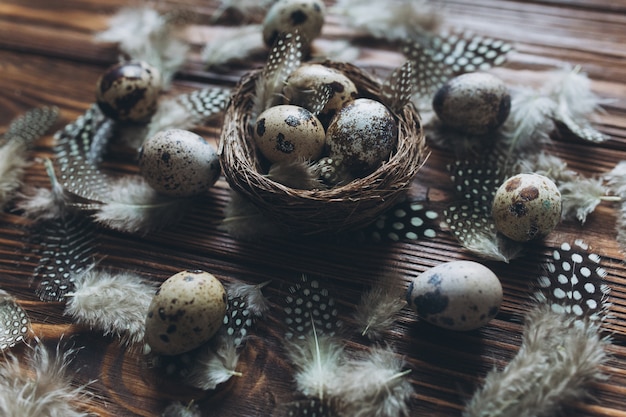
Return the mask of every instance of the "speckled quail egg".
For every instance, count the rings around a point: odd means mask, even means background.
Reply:
[[[309,111],[302,107],[291,105],[278,105],[267,109],[259,115],[255,124],[253,135],[256,144],[263,155],[272,163],[301,160],[316,160],[321,156],[325,145],[325,133],[321,122]]]
[[[130,61],[119,63],[109,68],[97,81],[96,100],[99,107],[106,116],[121,122],[147,122],[156,110],[158,98],[162,87],[161,75],[158,69],[142,61]]]
[[[562,208],[561,194],[553,181],[542,175],[531,173],[522,173],[509,178],[496,191],[492,207],[492,214],[497,230],[514,241],[523,242],[544,237],[554,229],[560,221]]]
[[[444,126],[472,135],[484,135],[494,131],[504,123],[510,113],[511,97],[508,89],[504,82],[492,74],[476,72],[459,75],[445,83],[435,94],[433,100],[433,109]]]
[[[215,147],[200,136],[190,131],[179,129],[169,129],[157,133],[144,142],[139,152],[139,165],[140,173],[153,188],[160,193],[175,197],[187,197],[200,194],[207,191],[217,180],[221,172],[220,162]]]
[[[328,88],[330,92],[330,96],[326,104],[317,116],[323,123],[327,124],[337,112],[347,103],[357,97],[358,91],[353,81],[340,71],[320,64],[304,64],[297,68],[289,77],[283,90],[284,95],[288,103],[311,109],[311,102],[315,100],[315,94],[324,88]]]
[[[163,282],[153,298],[149,307],[145,324],[145,341],[149,346],[152,352],[165,355],[177,355],[194,349],[206,342],[218,331],[223,322],[227,304],[227,297],[225,289],[219,280],[211,274],[204,271],[197,270],[193,271],[182,271],[173,275]]]
[[[306,45],[310,44],[320,34],[325,18],[325,4],[320,0],[279,0],[271,6],[266,15],[262,24],[262,34],[265,44],[270,47],[273,45],[279,35],[286,32],[293,33],[297,30],[302,37]]]
[[[330,157],[342,159],[345,168],[356,176],[367,174],[376,169],[382,162],[387,160],[397,144],[398,133],[396,121],[389,110],[380,102],[367,98],[359,98],[350,102],[340,110],[332,120],[326,132],[326,141]]]
[[[412,280],[407,291],[407,301],[416,311],[420,318],[432,324],[445,329],[461,331],[474,330],[487,324],[498,312],[503,298],[503,289],[497,276],[488,267],[473,261],[451,261],[436,266],[427,270]]]

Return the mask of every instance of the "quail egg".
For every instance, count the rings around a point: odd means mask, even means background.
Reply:
[[[263,155],[272,163],[302,160],[316,160],[321,156],[325,145],[325,136],[324,129],[320,121],[309,111],[302,107],[291,105],[278,105],[269,108],[259,115],[255,124],[253,135],[256,144]]]
[[[292,33],[297,30],[304,40],[305,44],[309,44],[320,34],[325,18],[325,4],[320,0],[278,0],[269,9],[264,19],[262,26],[262,35],[265,43],[269,48],[273,45],[280,34],[285,32]]]
[[[175,197],[187,197],[200,194],[207,191],[217,180],[221,172],[220,162],[215,147],[200,136],[190,131],[179,129],[170,129],[159,132],[144,142],[139,152],[139,165],[140,173],[153,188],[160,193]]]
[[[479,263],[471,261],[450,261],[436,266],[424,272],[412,280],[407,291],[407,301],[416,311],[419,317],[436,326],[450,330],[465,331],[476,329],[488,323],[498,313],[503,297],[503,290],[500,282],[496,275],[487,267]]]
[[[194,349],[206,342],[218,331],[223,322],[227,304],[227,297],[225,289],[219,280],[211,274],[204,271],[196,270],[194,271],[182,271],[170,277],[162,283],[152,300],[148,310],[145,325],[145,340],[152,352],[165,355],[177,355]]]
[[[131,61],[120,63],[109,68],[97,81],[96,100],[99,107],[106,116],[121,122],[147,122],[156,110],[158,98],[162,87],[161,75],[158,69],[142,61]]]
[[[542,175],[531,173],[525,173],[516,175],[506,180],[496,191],[492,207],[492,214],[496,228],[501,233],[514,241],[523,242],[544,237],[554,229],[560,221],[562,208],[561,194],[553,181]]]
[[[341,109],[332,120],[326,132],[326,141],[330,157],[341,159],[344,167],[356,176],[368,174],[377,168],[382,162],[387,160],[397,144],[398,132],[396,121],[388,109],[380,102],[367,98],[359,98],[350,102]]]
[[[493,132],[504,123],[510,113],[511,103],[511,97],[507,87],[502,80],[488,73],[477,72],[462,74],[448,81],[437,91],[433,99],[433,109],[444,126],[473,135],[483,135]]]
[[[353,81],[340,71],[320,64],[304,64],[297,68],[289,77],[283,90],[284,95],[288,103],[301,106],[310,109],[311,103],[315,98],[315,93],[324,88],[328,88],[330,92],[330,96],[327,103],[316,116],[323,122],[329,122],[332,118],[344,105],[357,97],[358,93],[357,89]]]

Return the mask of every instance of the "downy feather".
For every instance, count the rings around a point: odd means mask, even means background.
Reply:
[[[75,289],[67,295],[67,302],[64,314],[72,317],[76,323],[87,326],[91,329],[101,331],[105,336],[110,335],[120,339],[124,345],[133,345],[139,343],[143,340],[145,329],[145,320],[149,306],[156,291],[157,285],[131,272],[124,272],[116,273],[109,271],[97,270],[95,265],[75,278]]]
[[[176,30],[186,21],[176,14],[168,15],[162,15],[149,5],[135,7],[126,7],[122,8],[110,18],[108,28],[94,35],[97,41],[117,43],[119,48],[129,59],[145,61],[159,69],[161,75],[164,88],[168,88],[175,73],[185,61],[189,47],[188,43],[177,37]]]
[[[353,417],[409,416],[409,401],[414,391],[411,383],[406,377],[410,371],[403,370],[405,363],[390,347],[375,347],[361,358],[350,359],[338,369],[331,391],[332,396],[339,399],[340,414]]]
[[[49,352],[46,347],[39,343],[27,352],[25,358],[21,359],[9,352],[6,357],[0,364],[0,415],[4,416],[35,417],[48,416],[55,417],[59,416],[68,417],[89,417],[91,413],[79,411],[80,405],[89,396],[84,386],[73,386],[68,368],[75,353],[73,349],[62,352],[59,346],[54,354]]]
[[[296,370],[294,377],[298,391],[306,396],[322,399],[327,398],[339,375],[340,366],[345,360],[344,346],[339,340],[333,337],[317,333],[314,326],[304,339],[293,339],[286,341],[285,346],[288,358]]]
[[[189,381],[190,385],[203,390],[213,390],[220,384],[224,383],[234,376],[243,376],[240,372],[236,371],[240,355],[236,345],[230,336],[220,335],[202,348],[203,349],[194,359],[194,365],[189,376]]]
[[[250,200],[235,191],[231,191],[229,200],[224,211],[224,217],[219,227],[231,236],[237,239],[246,240],[254,240],[266,236],[279,236],[285,233],[284,228],[278,223],[270,219],[262,213],[259,210]]]
[[[219,68],[227,64],[243,61],[249,58],[254,54],[261,51],[265,51],[266,47],[261,36],[262,28],[261,24],[254,24],[232,28],[224,33],[221,37],[213,39],[203,49],[201,55],[201,59],[207,68]]]
[[[395,322],[396,315],[400,310],[406,306],[406,302],[403,298],[404,289],[396,286],[391,276],[383,276],[371,288],[362,294],[360,301],[355,310],[354,317],[357,323],[357,329],[362,336],[366,336],[371,340],[381,340],[385,332],[391,328]]]
[[[185,212],[185,208],[189,207],[189,200],[183,199],[166,197],[159,194],[140,176],[122,177],[117,182],[111,183],[109,200],[99,205],[93,216],[94,221],[112,229],[129,233],[135,233],[139,232],[146,233],[172,224],[181,219]]]
[[[161,417],[201,417],[202,415],[200,410],[198,406],[192,401],[186,405],[178,401],[176,401],[169,404],[164,410],[161,414]]]
[[[320,172],[318,168],[307,161],[301,160],[295,160],[284,162],[278,162],[271,165],[268,172],[267,177],[274,181],[291,188],[303,190],[310,190],[323,188],[323,184],[320,180]]]
[[[502,417],[509,416],[524,417],[549,416],[559,411],[564,406],[588,396],[589,383],[605,378],[599,367],[607,361],[605,349],[609,343],[608,339],[601,337],[597,325],[587,320],[579,321],[575,316],[554,312],[546,303],[541,303],[527,313],[522,338],[522,344],[518,353],[502,371],[493,370],[487,375],[481,388],[477,390],[466,406],[463,417]]]
[[[27,148],[21,143],[17,141],[10,141],[0,148],[0,208],[3,207],[16,195],[16,191],[22,186],[24,173],[26,168],[29,164],[27,160]]]
[[[245,299],[247,303],[247,308],[254,316],[261,316],[268,311],[269,307],[267,300],[260,290],[270,283],[268,281],[258,284],[249,284],[238,281],[234,281],[226,284],[226,287],[229,297]]]

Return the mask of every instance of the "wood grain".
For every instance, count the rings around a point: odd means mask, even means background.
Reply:
[[[221,178],[211,192],[197,200],[180,225],[145,235],[131,235],[103,229],[98,231],[103,267],[134,271],[159,283],[181,269],[207,269],[225,282],[240,280],[254,284],[272,280],[266,292],[272,308],[267,318],[259,322],[242,355],[238,369],[244,374],[209,392],[188,389],[148,368],[139,348],[124,349],[113,339],[73,324],[63,313],[64,304],[39,302],[30,279],[37,260],[25,259],[24,244],[30,222],[9,207],[0,216],[0,287],[14,295],[32,319],[34,333],[52,347],[62,338],[82,347],[72,365],[76,385],[85,384],[93,395],[82,407],[102,417],[157,416],[171,400],[195,400],[206,416],[266,416],[276,412],[280,405],[295,398],[291,366],[285,359],[282,343],[282,306],[289,287],[304,273],[321,279],[335,297],[347,329],[354,323],[351,314],[362,292],[382,275],[394,270],[401,285],[428,268],[452,259],[475,259],[450,235],[442,231],[435,239],[392,243],[356,243],[343,240],[270,238],[259,241],[234,240],[219,228],[229,196],[227,181]],[[516,354],[520,344],[522,314],[528,304],[531,281],[551,251],[563,241],[583,238],[601,255],[611,289],[612,315],[606,325],[612,336],[609,361],[604,368],[610,379],[596,384],[593,399],[569,404],[564,415],[594,417],[626,417],[626,269],[622,250],[615,240],[615,206],[605,201],[583,225],[566,221],[542,243],[529,247],[528,255],[509,264],[486,262],[502,280],[505,296],[501,312],[487,327],[468,333],[449,333],[418,321],[412,311],[404,309],[386,339],[405,357],[415,391],[410,415],[460,416],[465,401],[490,369],[503,367]],[[598,116],[596,126],[612,138],[601,144],[583,143],[565,135],[555,136],[550,149],[583,175],[602,174],[626,158],[626,3],[611,1],[554,1],[446,0],[446,27],[459,27],[512,42],[516,46],[506,67],[493,70],[509,84],[535,85],[543,81],[544,71],[567,64],[580,65],[592,80],[592,89],[606,101],[605,112]],[[0,134],[14,117],[40,105],[58,105],[62,114],[56,129],[78,117],[94,100],[94,86],[102,71],[117,60],[116,46],[94,42],[94,33],[105,28],[109,16],[128,2],[120,0],[68,0],[54,3],[41,0],[4,0],[0,5]],[[217,8],[216,1],[164,0],[157,5],[161,9],[186,8],[197,11],[197,19],[185,35],[193,42],[191,58],[176,77],[170,94],[205,86],[233,86],[244,73],[263,64],[263,55],[223,71],[204,70],[198,56],[203,43],[216,40],[224,26],[210,24],[210,17]],[[445,168],[453,156],[445,150],[435,149],[416,178],[413,192],[434,202],[447,202],[454,193]],[[383,76],[403,59],[386,45],[361,40],[361,54],[354,63]],[[39,158],[53,156],[51,133],[37,143],[24,182],[39,187],[49,183]],[[133,152],[114,144],[104,166],[114,176],[136,171]],[[351,35],[338,18],[330,19],[320,42]],[[217,144],[221,126],[219,117],[198,131]],[[368,341],[348,332],[344,340],[350,348],[363,349]]]

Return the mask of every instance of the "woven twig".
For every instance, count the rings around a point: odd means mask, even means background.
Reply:
[[[261,71],[256,70],[245,75],[234,89],[231,101],[226,110],[219,151],[225,177],[232,189],[240,193],[256,205],[263,214],[285,226],[289,232],[300,234],[326,234],[358,229],[374,221],[379,215],[398,201],[411,182],[426,159],[426,148],[424,134],[418,112],[411,103],[396,115],[398,127],[398,146],[389,159],[371,174],[354,180],[344,185],[328,189],[312,190],[293,189],[273,181],[265,175],[268,164],[256,149],[251,129],[250,110],[252,106],[255,82]],[[359,68],[347,63],[325,62],[324,65],[340,70],[356,84],[360,97],[379,99],[380,82]]]

